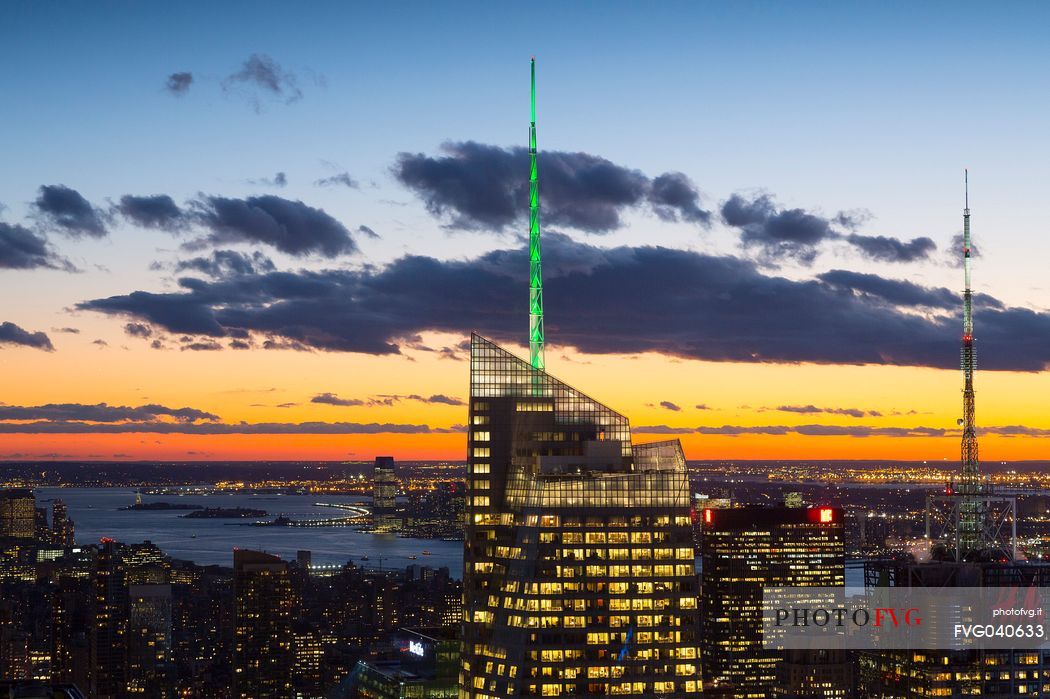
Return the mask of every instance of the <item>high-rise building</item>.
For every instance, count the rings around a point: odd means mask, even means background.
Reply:
[[[68,516],[68,511],[67,507],[63,501],[59,499],[55,499],[52,504],[52,543],[57,546],[62,547],[70,547],[75,544],[74,523]]]
[[[393,457],[385,456],[376,457],[373,473],[373,521],[375,532],[394,532],[400,527],[400,520],[397,514],[396,498],[399,485],[395,472]]]
[[[131,584],[128,591],[129,605],[128,628],[128,671],[127,694],[132,697],[141,697],[145,699],[169,699],[173,696],[171,654],[172,606],[171,586],[167,584]]]
[[[36,538],[36,511],[34,494],[32,490],[19,488],[0,491],[0,536],[29,539]]]
[[[94,696],[95,669],[93,658],[92,640],[94,633],[94,585],[92,580],[61,576],[57,581],[52,600],[52,625],[51,676],[54,681],[74,684],[87,694]]]
[[[267,553],[244,550],[234,550],[235,619],[234,644],[234,696],[240,699],[288,699],[292,692],[292,616],[294,597],[287,563],[278,557]]]
[[[762,600],[764,587],[832,587],[845,585],[845,545],[842,509],[834,507],[769,507],[751,506],[731,509],[706,509],[702,511],[701,563],[702,659],[705,695],[762,699],[793,688],[784,685],[789,681],[804,685],[808,677],[836,675],[838,679],[827,684],[820,693],[796,694],[811,697],[847,697],[850,684],[849,662],[844,654],[837,658],[811,657],[812,664],[821,664],[820,672],[807,672],[804,666],[811,661],[797,654],[790,657],[791,668],[780,668],[785,654],[763,649]]]
[[[96,692],[92,695],[98,699],[116,699],[124,696],[126,681],[128,601],[128,591],[125,566],[121,557],[120,546],[116,541],[104,539],[98,552],[94,577],[95,617],[93,640]]]
[[[686,463],[678,441],[633,445],[628,419],[478,335],[471,336],[471,391],[469,413],[467,517],[464,568],[464,617],[459,696],[471,698],[569,695],[586,698],[628,693],[639,696],[684,697],[699,694],[696,579]]]

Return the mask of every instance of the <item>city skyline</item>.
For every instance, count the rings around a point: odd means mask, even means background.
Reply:
[[[12,118],[6,170],[0,175],[0,287],[8,299],[0,324],[5,391],[0,409],[0,459],[372,459],[463,459],[470,331],[477,331],[528,357],[528,58],[537,55],[540,206],[544,226],[547,370],[632,415],[635,434],[647,441],[674,435],[691,459],[959,459],[961,287],[962,170],[970,166],[975,245],[975,333],[980,351],[978,430],[985,461],[1039,459],[1050,429],[1042,410],[1050,319],[1040,263],[1050,248],[1039,234],[1040,97],[1038,5],[1017,5],[994,17],[978,5],[872,8],[695,6],[673,27],[668,9],[643,17],[640,8],[618,3],[603,18],[575,8],[544,7],[554,21],[546,37],[513,28],[498,42],[479,28],[510,16],[491,7],[445,14],[418,4],[363,10],[325,6],[299,23],[312,42],[284,34],[294,11],[274,5],[175,8],[45,8],[26,4],[0,10],[11,32],[0,74],[26,107]],[[966,62],[957,34],[1009,22],[1009,42],[985,31]],[[473,45],[416,46],[433,22]],[[146,29],[158,24],[189,39],[152,45]],[[744,35],[761,45],[752,56],[731,41]],[[568,40],[587,26],[605,37]]]

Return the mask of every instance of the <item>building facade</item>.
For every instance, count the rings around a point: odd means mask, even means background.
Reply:
[[[278,557],[266,553],[244,550],[234,550],[234,594],[235,600],[234,659],[234,696],[238,699],[286,699],[292,695],[292,630],[293,592],[287,563]]]
[[[828,587],[845,585],[845,547],[842,509],[833,507],[750,507],[702,510],[701,560],[702,662],[706,695],[760,699],[777,696],[849,697],[852,674],[848,655],[807,657],[795,653],[790,657],[763,649],[761,612],[763,588],[805,586]]]
[[[467,517],[465,547],[463,649],[460,672],[460,696],[475,699],[527,696],[609,696],[684,697],[699,694],[697,592],[687,470],[679,442],[633,445],[628,419],[476,334],[471,339],[471,396],[469,414]]]

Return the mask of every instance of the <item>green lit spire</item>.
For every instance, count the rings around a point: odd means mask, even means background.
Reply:
[[[536,125],[536,100],[535,57],[531,62],[531,120],[529,142],[529,156],[530,170],[529,189],[530,223],[529,248],[530,256],[530,329],[529,334],[530,356],[532,368],[545,369],[544,348],[544,323],[539,206]]]

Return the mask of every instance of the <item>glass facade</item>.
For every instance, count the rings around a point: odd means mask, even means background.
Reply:
[[[762,616],[763,587],[832,587],[845,585],[845,556],[843,514],[840,508],[751,507],[703,510],[701,517],[703,671],[706,693],[721,697],[760,699],[773,696],[848,697],[852,678],[848,659],[843,653],[836,657],[790,657],[763,649]]]
[[[464,584],[464,633],[459,696],[475,699],[520,696],[599,696],[618,695],[685,697],[699,694],[697,590],[685,459],[678,440],[633,446],[627,418],[477,335],[471,340],[471,390]]]

